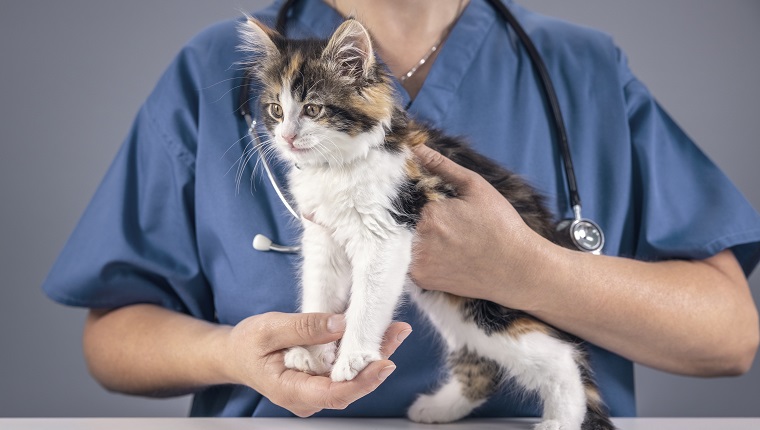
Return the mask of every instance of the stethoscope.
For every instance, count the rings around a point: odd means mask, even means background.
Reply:
[[[499,0],[487,0],[490,4],[513,29],[524,46],[541,81],[545,96],[548,103],[557,137],[557,142],[563,162],[565,176],[568,188],[569,199],[573,212],[573,218],[563,220],[557,224],[556,240],[562,245],[594,254],[600,255],[605,241],[603,232],[599,225],[588,219],[583,218],[581,212],[581,202],[569,147],[569,142],[558,100],[553,84],[542,59],[531,39],[520,24],[505,5]],[[284,205],[295,219],[301,222],[303,219],[288,201],[282,187],[264,156],[261,143],[255,130],[257,123],[248,107],[251,78],[246,76],[241,87],[239,111],[248,124],[248,133],[257,143],[256,147],[260,159],[270,183]],[[253,248],[260,251],[272,251],[284,253],[300,253],[300,246],[278,245],[262,234],[257,234],[253,241]],[[277,31],[284,35],[288,12],[297,0],[287,0],[278,11],[276,26]]]

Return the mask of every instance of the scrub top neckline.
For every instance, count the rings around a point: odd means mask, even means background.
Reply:
[[[455,101],[455,96],[475,57],[496,19],[496,13],[486,0],[471,0],[455,24],[440,51],[415,99],[409,105],[409,97],[407,91],[403,91],[404,102],[408,107],[408,111],[416,117],[424,119],[436,125],[442,125],[448,111]]]
[[[442,124],[449,108],[453,102],[458,89],[472,63],[486,36],[496,20],[496,13],[486,0],[470,0],[452,29],[431,67],[415,99],[412,101],[407,91],[394,76],[393,81],[402,106],[405,106],[412,115],[436,125]],[[299,22],[313,31],[314,35],[321,37],[328,37],[344,20],[338,12],[323,1],[299,1],[291,14],[291,18],[295,17]],[[503,2],[510,5],[512,0],[507,0]]]

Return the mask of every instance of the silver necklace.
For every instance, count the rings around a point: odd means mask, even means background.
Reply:
[[[445,37],[448,35],[449,31],[446,32],[415,65],[399,78],[400,82],[403,83],[408,79],[413,76],[420,67],[424,65],[431,56],[437,51]]]
[[[446,29],[446,30],[436,42],[415,65],[399,78],[399,80],[402,84],[416,73],[419,68],[423,66],[438,49],[443,42],[448,36],[458,19],[462,11],[463,0],[460,0],[458,8],[454,18],[450,25]]]

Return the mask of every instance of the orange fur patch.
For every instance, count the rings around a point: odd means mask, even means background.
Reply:
[[[357,107],[363,111],[369,116],[375,118],[384,118],[390,116],[394,105],[394,101],[393,88],[389,85],[377,85],[363,89],[361,98],[364,100],[356,100]]]
[[[506,329],[506,334],[512,337],[516,338],[526,334],[538,332],[551,335],[552,329],[545,324],[537,320],[530,318],[518,318]]]
[[[283,74],[289,82],[293,82],[294,75],[297,73],[300,68],[303,61],[303,58],[300,52],[295,51],[290,58],[286,69]]]

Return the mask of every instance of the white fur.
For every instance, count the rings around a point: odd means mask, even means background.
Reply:
[[[380,359],[380,343],[401,295],[411,256],[412,233],[394,222],[389,212],[397,185],[403,177],[404,155],[372,150],[363,158],[338,169],[323,165],[311,165],[292,170],[290,177],[290,188],[301,212],[309,215],[314,222],[307,222],[304,230],[303,303],[302,310],[313,312],[346,312],[347,327],[332,373],[335,381],[350,380],[370,362]]]
[[[324,373],[332,367],[332,378],[337,381],[350,380],[369,363],[380,359],[380,346],[384,332],[392,320],[393,313],[401,295],[411,257],[412,233],[395,222],[390,214],[400,181],[404,179],[404,163],[409,154],[376,150],[384,138],[383,125],[379,125],[369,132],[353,137],[326,129],[307,119],[298,118],[299,107],[286,90],[279,95],[285,118],[275,130],[275,140],[282,155],[297,165],[289,174],[289,188],[299,210],[314,222],[305,221],[303,236],[302,312],[346,312],[347,326],[335,363],[328,362],[334,355],[335,345],[294,348],[286,353],[286,366],[315,373]],[[298,136],[293,143],[295,150],[281,137],[281,133],[294,133]]]

